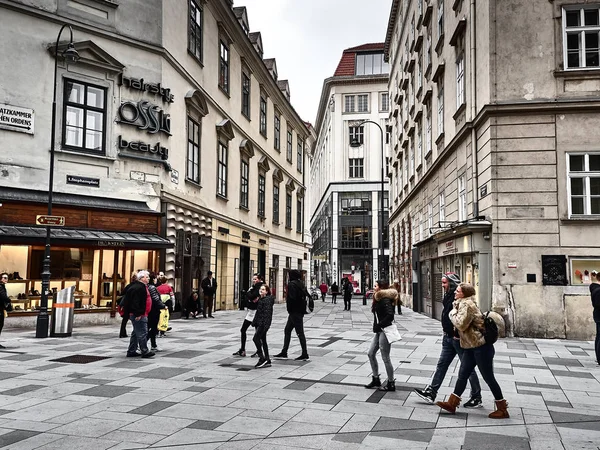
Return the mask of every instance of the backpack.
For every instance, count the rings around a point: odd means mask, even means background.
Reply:
[[[493,344],[497,341],[499,334],[498,328],[496,323],[490,316],[489,318],[490,311],[486,312],[488,313],[483,314],[484,327],[481,331],[485,339],[486,344]]]

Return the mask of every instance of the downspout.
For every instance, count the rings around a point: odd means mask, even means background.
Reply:
[[[470,72],[471,108],[471,148],[473,165],[472,174],[473,206],[473,218],[479,217],[479,201],[478,178],[478,153],[477,134],[474,123],[477,113],[477,84],[476,69],[477,65],[476,46],[476,0],[470,0],[470,10],[469,14],[471,18],[469,31],[470,39],[471,68]]]

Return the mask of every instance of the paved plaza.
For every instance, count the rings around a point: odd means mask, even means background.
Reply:
[[[496,373],[509,404],[510,419],[498,421],[486,418],[493,407],[493,397],[484,384],[484,408],[472,410],[459,409],[455,417],[421,401],[411,390],[429,383],[440,351],[441,323],[405,309],[404,315],[397,317],[403,340],[392,345],[397,391],[388,393],[364,389],[363,384],[369,381],[370,369],[366,354],[372,335],[370,310],[355,301],[351,312],[343,312],[343,305],[319,302],[305,322],[310,362],[292,361],[301,352],[294,334],[288,360],[273,360],[272,368],[254,369],[256,358],[235,358],[231,354],[239,348],[239,329],[245,314],[239,311],[216,312],[215,319],[172,320],[173,330],[157,342],[164,351],[153,359],[125,358],[127,340],[118,338],[118,325],[77,328],[71,338],[34,339],[35,330],[3,330],[0,340],[7,348],[0,351],[0,448],[7,449],[251,449],[548,449],[600,449],[600,368],[595,364],[592,342],[527,339],[503,339],[496,344]],[[276,305],[273,325],[268,336],[272,355],[280,351],[286,317],[285,305]],[[438,397],[450,394],[459,368],[453,364]],[[255,351],[249,331],[248,355]]]

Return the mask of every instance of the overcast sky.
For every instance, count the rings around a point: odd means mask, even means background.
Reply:
[[[265,58],[276,58],[279,79],[288,79],[290,84],[291,102],[296,110],[304,120],[314,124],[324,79],[333,75],[344,49],[366,43],[379,42],[384,41],[392,0],[234,0],[234,6],[247,6],[250,31],[261,31]]]

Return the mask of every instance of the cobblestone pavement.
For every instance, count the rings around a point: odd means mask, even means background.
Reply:
[[[292,359],[300,353],[297,339],[294,334],[288,360],[274,360],[271,368],[254,369],[256,358],[231,356],[239,347],[239,331],[244,315],[241,311],[217,312],[214,319],[172,321],[173,330],[158,342],[163,351],[153,359],[125,358],[126,340],[118,338],[118,325],[76,329],[72,338],[34,339],[34,330],[4,330],[0,340],[7,348],[0,351],[0,447],[8,449],[281,449],[535,449],[599,449],[600,439],[600,369],[594,360],[591,342],[527,339],[503,339],[496,344],[496,373],[509,404],[510,420],[494,421],[486,416],[494,408],[491,394],[484,385],[484,409],[460,410],[453,416],[421,401],[411,390],[426,385],[433,374],[441,346],[440,322],[407,310],[397,318],[404,339],[391,347],[398,391],[386,393],[363,388],[371,373],[366,354],[371,338],[371,315],[367,307],[354,303],[352,312],[344,312],[342,305],[318,302],[314,313],[304,320],[311,361],[297,362]],[[274,322],[268,337],[272,354],[280,352],[286,315],[284,305],[276,305]],[[450,394],[459,368],[453,364],[438,397]],[[105,358],[87,363],[62,362],[58,359],[78,354]],[[251,328],[247,347],[248,355],[254,351]]]

